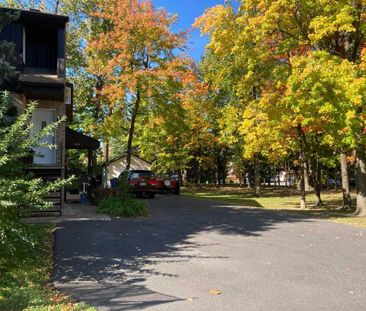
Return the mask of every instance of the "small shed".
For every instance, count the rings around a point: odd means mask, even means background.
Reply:
[[[127,155],[124,155],[118,158],[114,159],[113,159],[108,162],[104,164],[103,185],[107,186],[108,188],[110,185],[110,180],[114,178],[118,178],[121,173],[126,169],[127,163]],[[131,158],[131,162],[130,169],[133,170],[151,170],[151,163],[145,160],[134,154],[132,154]]]

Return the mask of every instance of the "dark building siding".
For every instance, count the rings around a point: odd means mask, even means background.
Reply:
[[[14,43],[15,47],[14,55],[8,61],[19,70],[22,70],[23,64],[22,58],[23,50],[23,25],[20,23],[13,23],[5,26],[0,33],[0,40],[9,42]]]
[[[23,36],[23,28],[22,24],[18,23],[12,23],[14,24],[7,25],[5,26],[0,34],[0,39],[6,41],[15,43],[17,47],[17,53],[22,53],[22,46],[23,44],[22,40]]]
[[[58,50],[57,33],[57,29],[47,29],[47,31],[38,26],[27,26],[26,29],[26,57],[25,66],[33,68],[48,69],[52,71],[56,74],[57,64],[57,54]]]
[[[65,28],[63,27],[59,27],[57,31],[58,48],[57,61],[57,66],[58,76],[61,77],[65,77],[66,66],[65,59],[66,58],[65,51]]]

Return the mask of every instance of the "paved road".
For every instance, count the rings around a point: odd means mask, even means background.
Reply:
[[[94,221],[61,223],[56,233],[54,282],[57,288],[79,300],[83,300],[101,310],[133,310],[137,309],[158,310],[243,310],[247,311],[258,310],[282,311],[291,310],[332,310],[359,311],[366,310],[366,231],[345,225],[252,209],[240,208],[222,203],[171,196],[158,196],[155,200],[146,200],[151,206],[152,215],[144,219],[120,219],[109,221]]]

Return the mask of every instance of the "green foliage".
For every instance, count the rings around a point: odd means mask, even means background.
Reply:
[[[230,124],[229,117],[236,126],[224,127],[220,135],[228,142],[237,142],[243,146],[242,151],[244,157],[248,159],[260,155],[275,164],[290,158],[296,166],[308,161],[312,163],[309,171],[314,172],[316,163],[334,167],[334,154],[340,150],[346,151],[356,148],[361,155],[366,151],[365,86],[366,34],[365,1],[301,0],[297,1],[289,0],[243,0],[236,12],[230,2],[210,8],[194,23],[202,32],[210,37],[205,58],[202,63],[204,78],[220,90],[229,91],[236,96],[235,101],[228,101],[227,108],[223,109],[219,124]],[[359,187],[366,183],[366,179],[359,179]],[[295,161],[298,154],[301,161]]]
[[[123,171],[120,175],[118,179],[118,181],[117,194],[122,197],[130,196],[130,192],[131,186],[128,182],[128,171]]]
[[[204,76],[215,86],[224,90],[232,89],[237,97],[238,113],[242,119],[239,131],[245,145],[244,154],[249,157],[258,152],[277,161],[297,149],[294,133],[298,123],[305,128],[306,135],[312,131],[321,133],[321,143],[333,147],[355,147],[355,141],[362,139],[359,134],[364,126],[363,115],[355,112],[362,110],[363,97],[362,80],[357,77],[359,71],[356,64],[360,62],[362,46],[365,42],[365,5],[360,1],[334,1],[330,0],[314,1],[302,0],[298,1],[286,0],[265,1],[249,0],[243,2],[236,13],[230,4],[220,5],[210,9],[196,22],[196,26],[201,28],[202,32],[210,36],[206,57],[210,65],[213,59],[213,66],[207,66],[203,60]],[[239,136],[234,131],[233,136]]]
[[[58,123],[48,126],[36,135],[30,137],[31,123],[31,116],[35,106],[35,102],[26,109],[25,113],[19,116],[14,123],[8,126],[0,127],[0,246],[3,254],[11,254],[22,248],[26,245],[33,243],[31,238],[27,233],[26,227],[19,222],[18,213],[20,206],[31,206],[39,208],[48,208],[51,204],[43,201],[43,197],[48,193],[61,188],[67,182],[61,180],[47,184],[43,180],[34,178],[25,171],[26,163],[25,159],[29,157],[31,148],[39,145],[40,138],[52,132]],[[6,92],[1,94],[0,99],[0,124],[4,124],[4,119],[6,119],[6,113],[11,105],[11,99]]]
[[[147,208],[143,202],[132,197],[129,191],[131,186],[127,181],[127,177],[128,171],[123,172],[118,181],[118,188],[113,190],[112,196],[108,196],[102,199],[99,203],[96,212],[109,215],[113,217],[131,217],[148,216],[149,212]]]
[[[174,97],[173,86],[170,86],[170,93],[166,92],[163,97],[158,97],[154,98],[155,108],[151,110],[145,118],[145,121],[140,121],[137,127],[138,137],[138,142],[141,156],[153,163],[154,171],[164,173],[173,171],[186,169],[191,158],[189,153],[185,146],[189,141],[189,135],[187,135],[189,128],[186,117],[185,110],[178,99]],[[175,90],[180,89],[176,86],[174,86]]]
[[[130,196],[114,196],[108,197],[103,199],[99,204],[97,210],[98,213],[106,214],[115,217],[131,217],[148,216],[149,212],[147,208],[144,203]]]
[[[78,176],[81,175],[87,171],[87,162],[88,158],[87,151],[82,149],[70,149],[68,150],[67,151],[67,159],[69,163],[68,162],[68,167],[71,171],[75,172]]]
[[[23,310],[49,310],[92,311],[94,309],[83,304],[77,304],[62,296],[50,287],[45,287],[50,283],[53,261],[53,249],[52,226],[36,225],[32,225],[26,228],[28,235],[32,237],[33,243],[33,247],[26,245],[21,249],[18,250],[15,256],[9,254],[5,256],[1,253],[0,270],[0,309],[4,311]]]

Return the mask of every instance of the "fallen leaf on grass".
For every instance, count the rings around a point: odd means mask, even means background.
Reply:
[[[209,293],[212,295],[220,295],[221,293],[221,291],[217,289],[212,289],[212,291],[211,289]]]

